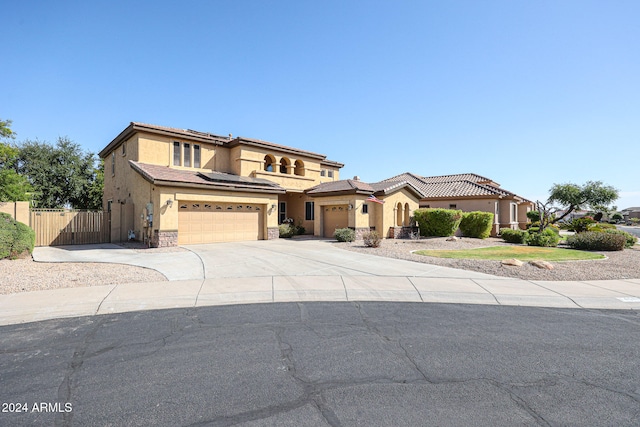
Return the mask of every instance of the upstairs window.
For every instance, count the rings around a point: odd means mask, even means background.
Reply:
[[[115,152],[112,153],[111,163],[111,167],[112,175],[115,175]]]
[[[181,162],[180,143],[178,142],[173,142],[173,165],[176,166],[180,166]]]
[[[334,174],[332,170],[328,170],[327,173],[328,171],[328,176],[329,178],[333,178]]]
[[[190,144],[186,143],[183,144],[184,157],[183,162],[183,166],[187,167],[191,167],[191,153]]]
[[[362,213],[364,214],[368,214],[368,204],[363,204],[362,209]]]
[[[122,149],[122,156],[125,156],[126,154],[126,143],[123,143],[122,146],[121,151]]]
[[[449,207],[449,209],[457,209],[457,205],[455,204],[450,204]]]
[[[194,168],[200,168],[201,166],[201,154],[200,145],[198,145],[194,144],[193,148],[194,158],[193,157]]]
[[[322,169],[320,173],[321,178],[322,177],[326,176],[326,170],[324,169]]]

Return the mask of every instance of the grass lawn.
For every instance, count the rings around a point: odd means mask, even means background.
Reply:
[[[466,250],[423,250],[414,252],[415,254],[443,258],[466,259],[491,260],[500,260],[514,258],[524,261],[536,260],[555,261],[588,260],[601,259],[606,257],[601,254],[570,249],[528,246],[495,246]]]

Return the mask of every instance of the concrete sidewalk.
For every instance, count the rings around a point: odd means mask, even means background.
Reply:
[[[326,240],[279,240],[187,246],[185,250],[174,252],[141,252],[110,244],[61,247],[38,247],[33,254],[34,260],[44,262],[102,262],[127,264],[155,269],[167,277],[169,282],[139,283],[53,290],[4,295],[0,295],[0,325],[36,321],[61,317],[69,317],[155,309],[194,307],[214,305],[305,301],[393,301],[480,304],[599,309],[640,309],[640,279],[593,281],[532,281],[494,276],[482,273],[357,253],[336,248]]]
[[[390,301],[535,306],[539,307],[640,310],[640,279],[574,282],[549,282],[499,278],[491,279],[412,277],[408,276],[263,276],[259,277],[223,278],[115,285],[64,289],[0,295],[0,325],[38,321],[55,318],[85,316],[144,310],[236,304],[315,301]]]

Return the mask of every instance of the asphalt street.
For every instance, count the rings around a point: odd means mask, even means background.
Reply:
[[[370,302],[317,302],[187,308],[62,319],[0,327],[0,425],[121,426],[268,426],[317,426],[590,425],[640,426],[640,312],[449,304]]]
[[[639,227],[629,226],[624,226],[618,225],[617,228],[623,231],[625,231],[640,237],[640,229]]]

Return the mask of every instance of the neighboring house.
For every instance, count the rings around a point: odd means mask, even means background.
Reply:
[[[593,216],[593,212],[586,210],[574,210],[565,217],[562,221],[564,222],[571,221],[575,219],[579,219],[584,217],[587,216]],[[556,212],[555,216],[560,217],[566,213],[568,211],[565,209]]]
[[[439,176],[424,177],[410,173],[404,173],[388,179],[384,182],[406,181],[419,189],[422,194],[419,204],[420,208],[434,208],[459,209],[466,212],[473,211],[482,211],[494,213],[494,225],[492,229],[492,235],[497,235],[500,228],[525,229],[528,221],[527,212],[535,209],[534,203],[505,189],[501,188],[499,184],[488,178],[473,173]]]
[[[111,242],[133,239],[148,242],[153,246],[271,239],[278,238],[278,224],[289,218],[317,236],[332,236],[336,227],[349,226],[359,231],[375,227],[384,236],[394,235],[394,226],[408,224],[411,212],[417,208],[421,193],[409,182],[368,184],[355,180],[339,181],[339,173],[344,164],[326,159],[324,155],[260,140],[240,137],[233,138],[200,132],[133,122],[99,153],[105,164],[103,208],[111,213]],[[374,194],[383,204],[367,201]]]
[[[629,221],[632,218],[640,218],[640,207],[630,207],[620,211],[621,215],[622,214],[625,221]]]

